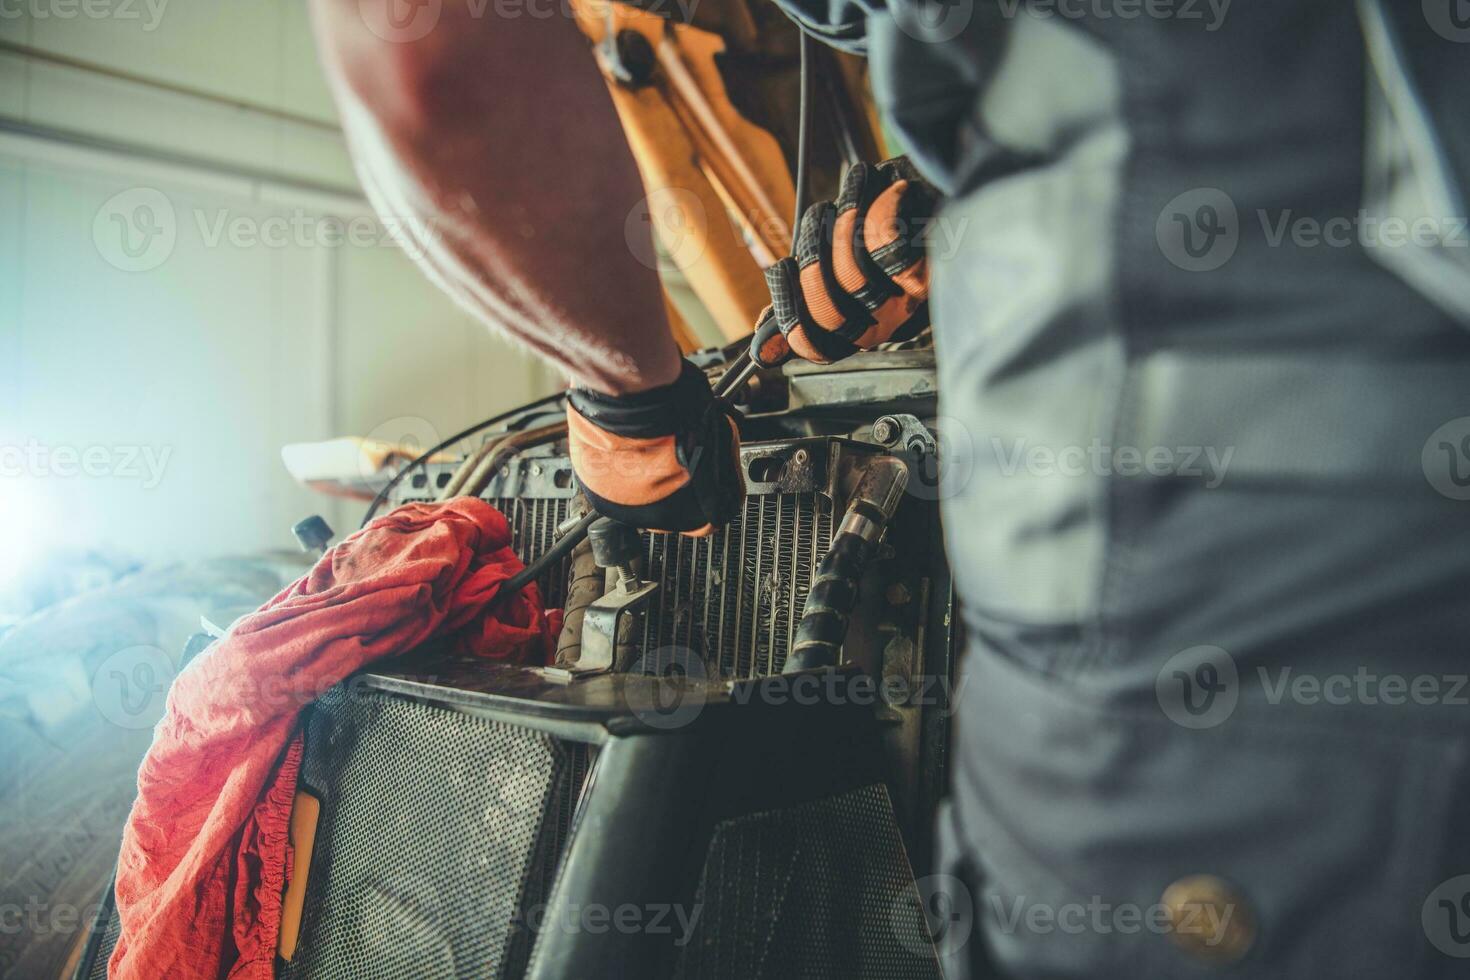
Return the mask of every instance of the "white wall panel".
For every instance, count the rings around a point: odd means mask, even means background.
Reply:
[[[27,78],[26,74],[27,60],[21,56],[0,50],[0,116],[23,117],[25,107]]]
[[[0,9],[0,41],[21,44],[27,43],[30,30],[30,19],[20,10],[6,7]]]
[[[336,121],[337,114],[319,65],[306,0],[277,0],[280,9],[279,30],[281,56],[277,105],[280,109],[327,121]]]
[[[31,85],[25,120],[45,126],[98,137],[106,140],[260,169],[271,168],[276,158],[275,133],[278,121],[264,114],[227,110],[217,103],[142,84],[137,84],[71,67],[34,61],[30,67]]]
[[[18,357],[24,368],[13,407],[4,420],[7,444],[38,442],[48,458],[37,458],[27,475],[53,518],[52,536],[59,544],[102,544],[149,557],[240,551],[290,543],[283,529],[313,506],[309,493],[294,486],[278,464],[278,446],[288,439],[327,435],[327,419],[299,392],[329,372],[321,360],[286,358],[297,338],[325,330],[317,303],[284,297],[280,266],[307,260],[290,249],[243,248],[209,243],[192,217],[222,208],[247,220],[264,216],[238,201],[163,181],[152,186],[175,208],[173,246],[154,268],[128,272],[111,264],[114,226],[95,222],[109,200],[138,190],[112,178],[31,167],[26,177],[25,286],[19,320]],[[104,474],[75,474],[54,454],[66,449],[108,459]]]
[[[351,434],[430,438],[548,392],[557,383],[543,367],[484,329],[437,291],[396,248],[376,244],[333,244],[322,237],[321,217],[366,215],[339,134],[330,129],[0,50],[0,447],[36,445],[42,453],[22,479],[44,502],[49,543],[106,546],[152,560],[291,546],[288,525],[315,510],[346,533],[362,510],[297,488],[279,462],[281,444]],[[298,0],[240,3],[171,0],[157,31],[98,21],[0,21],[0,41],[28,37],[38,48],[285,111],[332,119]],[[79,455],[91,448],[107,472],[58,474],[55,449]],[[141,236],[140,224],[168,227],[173,239]],[[165,461],[155,486],[143,450]],[[257,236],[273,227],[285,238],[262,242]]]
[[[53,15],[32,19],[30,44],[44,51],[88,61],[170,83],[195,88],[221,96],[276,108],[280,95],[279,76],[282,54],[279,42],[283,4],[300,0],[137,0],[125,6],[118,0],[107,0],[97,8],[138,15],[64,18]],[[53,2],[33,5],[40,9],[62,6]]]
[[[20,370],[18,353],[20,312],[25,280],[24,256],[22,250],[22,238],[26,220],[27,199],[24,169],[19,163],[0,155],[0,423],[5,418],[7,403],[18,389]]]
[[[547,375],[532,358],[514,349],[445,299],[429,281],[418,274],[401,251],[387,248],[344,249],[342,256],[340,327],[341,372],[344,378],[371,377],[377,380],[372,387],[345,385],[341,407],[342,423],[353,432],[375,432],[383,438],[447,436],[475,420],[552,391]],[[386,281],[400,286],[387,292],[377,285]]]

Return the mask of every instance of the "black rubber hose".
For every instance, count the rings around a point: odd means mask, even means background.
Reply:
[[[857,601],[863,571],[873,547],[857,533],[843,532],[838,535],[820,563],[789,653],[783,668],[783,674],[824,667],[836,666],[847,629],[850,615]]]
[[[799,85],[797,159],[794,185],[794,214],[791,229],[793,255],[799,235],[799,229],[804,210],[807,185],[808,149],[811,115],[811,94],[810,40],[804,28],[799,30]]]
[[[799,85],[797,159],[794,177],[794,211],[791,224],[791,254],[795,255],[801,219],[804,211],[807,182],[807,164],[811,109],[811,73],[809,48],[810,42],[805,30],[799,26]],[[747,347],[738,354],[715,383],[713,390],[717,397],[732,398],[738,393],[734,384],[751,362],[751,350]]]

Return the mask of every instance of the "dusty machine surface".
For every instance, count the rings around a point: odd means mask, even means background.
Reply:
[[[908,483],[864,573],[842,646],[841,662],[887,684],[891,705],[875,692],[893,777],[903,789],[897,802],[915,856],[927,860],[927,821],[943,785],[945,729],[954,647],[951,588],[939,523],[933,350],[922,345],[864,353],[828,367],[798,361],[756,377],[745,398],[741,456],[747,488],[743,514],[707,538],[645,533],[639,536],[635,563],[639,579],[655,587],[622,617],[614,643],[613,671],[659,674],[673,670],[719,686],[781,675],[819,564],[828,552],[859,477],[878,461],[900,459],[909,471]],[[570,521],[582,512],[564,442],[559,440],[526,449],[502,463],[481,494],[510,519],[516,549],[526,562],[541,556]],[[449,481],[457,464],[431,465],[404,482],[395,502],[432,500]],[[542,575],[539,584],[548,606],[576,607],[567,598],[575,573],[570,556]],[[562,411],[559,402],[509,420],[503,432],[486,436],[487,441],[555,422]],[[718,375],[726,360],[716,351],[704,355],[712,375]],[[616,596],[616,572],[609,571],[603,593]]]
[[[827,368],[796,364],[761,376],[749,387],[741,426],[747,495],[742,516],[706,539],[637,532],[589,579],[585,548],[552,564],[537,582],[549,604],[568,606],[558,662],[544,667],[489,664],[423,648],[357,676],[308,710],[302,785],[314,818],[294,844],[310,852],[278,977],[936,977],[940,974],[916,880],[929,873],[932,817],[944,780],[954,643],[950,582],[936,516],[933,351],[920,348],[875,351]],[[555,400],[526,409],[484,437],[488,446],[525,446],[500,459],[481,492],[511,519],[517,551],[529,562],[544,554],[582,513],[564,443],[553,434],[562,406]],[[911,477],[887,502],[892,513],[861,571],[835,669],[787,670],[813,585],[841,527],[879,473]],[[392,502],[436,499],[464,467],[462,461],[427,465],[401,482]],[[119,925],[109,909],[98,922],[78,977],[102,977]],[[701,355],[717,374],[725,355]]]

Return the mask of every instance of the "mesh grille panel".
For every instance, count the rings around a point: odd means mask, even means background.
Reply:
[[[937,980],[941,976],[886,789],[875,784],[823,800],[727,821],[716,828],[702,874],[695,905],[701,912],[691,940],[682,950],[675,975],[680,980],[759,980],[763,978],[809,978],[813,980],[849,980],[854,977],[879,977],[889,980]]]
[[[522,924],[527,905],[541,900],[565,836],[564,820],[578,790],[572,777],[583,771],[572,745],[533,732],[373,692],[337,690],[325,697],[311,713],[304,786],[331,788],[323,802],[300,946],[280,977],[425,978],[485,978],[518,975],[528,955],[531,937]]]
[[[87,980],[106,980],[108,973],[108,964],[120,936],[120,921],[111,892],[112,885],[109,883],[109,893],[105,900],[105,910],[108,910],[106,924],[94,959],[87,974]]]
[[[815,494],[770,494],[747,496],[741,516],[703,539],[672,535],[648,535],[647,576],[662,583],[657,603],[643,618],[643,650],[651,652],[670,645],[691,649],[725,677],[744,678],[780,673],[817,564],[831,543],[832,523],[831,513],[818,511]]]
[[[326,786],[298,951],[277,973],[281,980],[308,978],[443,978],[514,977],[522,974],[534,937],[523,925],[526,911],[546,899],[596,748],[372,692],[335,690],[322,699],[310,715],[301,787],[313,791]],[[107,965],[121,930],[113,903],[87,980],[107,980]]]

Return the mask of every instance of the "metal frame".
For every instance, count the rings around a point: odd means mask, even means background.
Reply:
[[[449,660],[428,649],[392,669],[360,675],[355,684],[599,747],[547,904],[547,922],[589,907],[693,905],[705,855],[716,826],[727,819],[815,801],[885,780],[880,722],[857,698],[837,696],[812,703],[791,698],[787,679],[776,677],[738,683],[708,682],[608,673],[570,685],[556,684],[538,669]],[[608,931],[541,932],[525,976],[539,980],[586,976],[668,976],[676,951],[663,933]],[[684,723],[667,728],[643,705],[694,703],[698,709]],[[859,671],[838,672],[833,692],[858,680]]]

